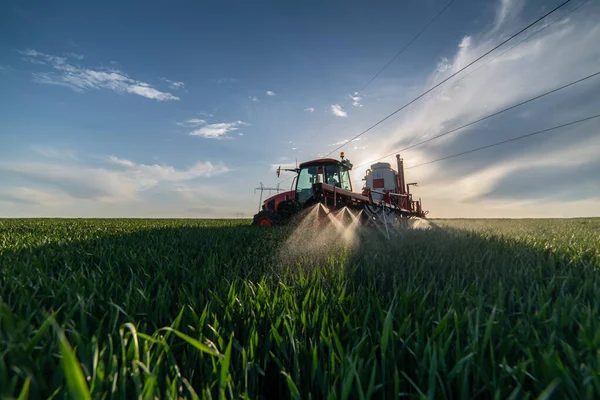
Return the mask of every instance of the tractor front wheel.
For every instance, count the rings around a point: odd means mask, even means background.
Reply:
[[[278,225],[279,221],[279,218],[277,214],[270,210],[262,210],[254,216],[253,225],[262,226],[271,226]]]

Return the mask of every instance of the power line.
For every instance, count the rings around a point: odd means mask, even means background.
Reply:
[[[407,167],[405,169],[417,168],[418,167],[434,163],[448,159],[471,153],[496,146],[519,140],[541,134],[568,126],[572,125],[597,118],[599,118],[600,114],[592,116],[567,123],[542,130],[527,134],[519,136],[509,139],[473,149],[441,158]]]
[[[563,15],[557,18],[548,24],[531,34],[521,41],[512,46],[506,50],[500,53],[464,76],[456,80],[453,84],[456,84],[479,70],[493,61],[499,57],[519,46],[530,39],[534,36],[540,33],[554,24],[570,15],[570,14],[591,1],[592,0],[587,0],[577,5]]]
[[[477,123],[528,103],[532,102],[546,96],[559,91],[596,76],[600,75],[600,71],[597,72],[585,77],[569,83],[541,94],[498,111],[483,117],[470,122],[461,126],[442,133],[406,147],[379,158],[370,161],[357,166],[354,168],[358,168],[368,164],[394,155],[395,154],[411,149],[420,145],[434,140],[452,133]]]
[[[451,0],[419,31],[419,32],[396,53],[368,82],[357,92],[355,92],[354,96],[358,96],[360,94],[390,65],[414,42],[446,11],[456,0]],[[331,122],[336,117],[332,117],[324,126],[307,139],[311,139],[315,136],[323,131]],[[344,109],[352,101],[351,97],[340,109]],[[293,177],[290,177],[280,182],[280,184],[290,180]]]
[[[523,105],[534,101],[584,81],[600,75],[600,71],[597,72],[556,88],[533,97],[488,115],[465,124],[461,126],[442,133],[430,138],[398,150],[381,157],[353,167],[354,168],[358,168],[394,155],[413,148],[425,143],[432,141],[482,121],[498,115]],[[294,177],[290,177],[280,183],[286,182]]]
[[[578,9],[583,6],[592,1],[591,0],[587,0],[577,5],[567,12],[528,36],[526,38],[510,47],[504,51],[498,54],[481,65],[477,68],[472,71],[468,72],[467,74],[453,82],[452,85],[455,85],[478,71],[498,58],[514,49],[551,26],[557,22],[565,18]],[[430,99],[426,99],[420,104],[422,105]],[[418,137],[414,136],[413,141]]]
[[[430,20],[420,32],[415,36],[396,53],[393,58],[388,61],[361,89],[357,92],[355,92],[354,97],[358,96],[391,64],[415,41],[446,11],[455,0],[451,0],[437,15]],[[335,118],[334,115],[325,125],[311,136],[307,139],[311,139],[315,136],[323,131]],[[342,111],[353,100],[351,95],[349,100],[341,107]]]
[[[326,156],[332,154],[346,145],[382,123],[415,102],[416,101],[443,84],[455,76],[480,60],[528,29],[564,6],[572,0],[567,0],[525,27],[500,43],[459,70],[426,91],[376,123],[355,136],[347,142],[339,146],[330,152],[326,154]]]

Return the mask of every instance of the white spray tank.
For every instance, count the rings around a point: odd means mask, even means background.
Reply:
[[[397,172],[391,168],[391,163],[380,162],[371,165],[370,169],[367,170],[364,178],[365,186],[373,190],[381,192],[388,191],[396,193],[398,188],[397,185],[398,179]],[[381,201],[382,195],[376,193],[372,193],[372,197],[374,201]]]

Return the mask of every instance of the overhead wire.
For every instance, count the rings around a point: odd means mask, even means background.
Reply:
[[[341,107],[341,110],[345,109],[353,100],[352,96],[353,97],[357,97],[390,65],[414,42],[446,11],[456,0],[452,0],[447,3],[445,7],[434,16],[419,32],[396,53],[374,76],[358,91],[351,95],[349,100]],[[307,139],[311,139],[315,136],[323,131],[335,118],[333,115],[324,126],[313,134]]]
[[[600,118],[600,113],[595,115],[556,126],[531,133],[522,135],[509,139],[476,148],[448,156],[433,160],[410,166],[405,167],[405,169],[410,169],[415,168],[453,158],[478,151],[489,148],[512,142],[526,138],[556,130],[565,127],[577,124],[583,122],[598,118]]]
[[[582,82],[597,76],[600,75],[600,71],[594,73],[543,93],[505,108],[496,112],[490,114],[472,121],[460,126],[414,144],[408,146],[381,157],[356,166],[355,168],[358,168],[394,155],[440,138],[490,118],[539,99]]]
[[[578,9],[583,6],[592,1],[593,0],[586,0],[572,8],[564,14],[545,25],[541,28],[525,38],[522,41],[518,42],[504,51],[498,54],[472,71],[469,72],[462,77],[453,82],[454,85],[461,81],[468,77],[482,68],[492,62],[499,57],[514,49],[551,26],[557,22],[565,18]]]
[[[409,149],[459,130],[481,121],[492,117],[540,98],[571,86],[600,74],[600,71],[580,79],[547,92],[506,108],[502,110],[459,127],[423,141],[380,158],[359,165],[353,168],[357,168],[393,155],[394,154]],[[574,7],[565,14],[551,22],[521,41],[494,57],[478,68],[454,82],[457,83],[477,71],[490,62],[499,57],[523,43],[555,23],[564,18],[582,6],[590,2],[592,0],[587,0]],[[498,45],[494,48],[478,58],[465,67],[446,79],[446,81],[470,66],[521,33],[538,22],[559,9],[571,0],[568,0],[563,3],[526,27]],[[429,90],[429,92],[445,82],[444,80]],[[291,176],[280,183],[283,183],[293,178]],[[338,149],[351,142],[351,140],[342,145]],[[332,154],[336,149],[326,155]],[[427,92],[420,96],[421,98]],[[557,129],[561,126],[551,129]],[[573,123],[581,122],[582,121],[577,121]],[[504,142],[500,142],[499,144],[506,143]],[[361,132],[362,134],[367,132]],[[414,168],[415,166],[409,167]],[[446,8],[450,5],[448,4]],[[398,109],[395,113],[399,111]]]
[[[583,6],[592,1],[593,0],[586,0],[572,8],[564,14],[545,25],[541,28],[517,43],[500,53],[490,59],[482,64],[477,68],[469,72],[452,83],[452,85],[456,85],[463,80],[467,78],[484,67],[503,55],[509,52],[543,31],[551,26],[557,22],[565,18],[578,9]],[[425,100],[419,104],[422,105],[430,99],[423,99]],[[411,144],[417,137],[417,135],[412,139]],[[381,160],[381,158],[374,160],[375,161]]]
[[[414,37],[413,37],[379,70],[359,91],[355,92],[354,97],[358,96],[387,68],[413,43],[442,15],[456,0],[450,0]],[[335,115],[320,129],[308,138],[307,140],[311,139],[315,136],[323,131],[335,118]],[[342,110],[346,108],[353,100],[352,97],[341,107]],[[278,183],[281,184],[293,178],[292,176]]]
[[[454,73],[440,82],[430,88],[412,100],[402,106],[390,114],[361,132],[343,144],[337,147],[325,155],[326,156],[335,152],[371,130],[418,100],[437,88],[463,71],[488,55],[525,31],[561,8],[573,0],[565,0],[565,1],[542,16],[501,42]]]

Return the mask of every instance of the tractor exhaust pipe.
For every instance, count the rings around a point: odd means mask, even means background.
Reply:
[[[400,156],[399,154],[396,155],[397,163],[397,167],[398,171],[397,178],[397,186],[400,194],[406,194],[405,181],[404,173],[403,160]]]

